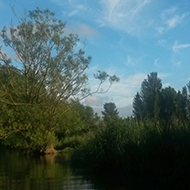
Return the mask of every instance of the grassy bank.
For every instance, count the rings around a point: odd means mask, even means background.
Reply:
[[[161,184],[174,185],[174,180],[179,185],[190,179],[190,131],[186,128],[174,128],[166,129],[159,127],[155,127],[132,124],[121,121],[109,124],[106,128],[102,130],[93,138],[75,150],[72,155],[71,161],[74,166],[80,168],[84,168],[91,173],[96,174],[105,178],[116,179],[116,178],[120,180],[120,184],[131,181],[131,182],[140,181],[143,183],[147,181],[157,184]]]

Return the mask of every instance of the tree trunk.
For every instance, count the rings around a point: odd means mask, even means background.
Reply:
[[[58,151],[54,149],[54,145],[52,143],[51,145],[47,145],[44,152],[46,154],[58,154]]]

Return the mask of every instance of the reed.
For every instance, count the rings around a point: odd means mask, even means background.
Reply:
[[[190,167],[189,163],[190,157],[190,129],[181,127],[166,129],[162,127],[153,127],[149,125],[144,126],[140,124],[124,122],[125,121],[116,121],[116,122],[109,124],[102,130],[97,133],[93,138],[86,142],[76,149],[74,151],[71,157],[71,162],[73,166],[84,169],[100,176],[108,176],[114,178],[118,178],[124,181],[133,179],[148,180],[155,181],[159,183],[168,183],[175,179],[176,181],[182,178],[185,179],[190,178]]]

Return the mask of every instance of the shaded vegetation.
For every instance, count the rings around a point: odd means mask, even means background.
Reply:
[[[2,48],[0,48],[0,139],[3,144],[11,147],[41,152],[54,152],[54,148],[74,147],[82,142],[86,138],[87,134],[93,132],[98,121],[98,117],[94,115],[92,108],[81,105],[79,101],[95,93],[104,93],[108,91],[114,82],[118,82],[119,78],[115,75],[111,76],[105,72],[98,71],[94,76],[99,82],[97,89],[92,92],[88,85],[88,78],[86,73],[92,57],[85,57],[85,51],[81,49],[78,50],[77,43],[80,40],[76,34],[65,34],[65,23],[60,20],[56,19],[54,13],[49,10],[43,10],[37,9],[28,12],[24,18],[20,18],[15,14],[18,21],[17,26],[4,27],[1,32],[0,36],[3,40]],[[4,46],[8,47],[10,52],[14,53],[15,59],[11,59],[3,50]],[[109,87],[102,91],[102,84],[108,80]]]
[[[162,88],[161,80],[157,78],[157,73],[151,73],[142,83],[141,89],[140,93],[137,93],[134,99],[134,117],[122,119],[123,118],[116,118],[105,124],[105,128],[100,131],[91,139],[73,151],[71,162],[74,166],[80,168],[80,167],[84,168],[89,172],[98,176],[102,176],[99,178],[105,180],[111,179],[111,183],[117,187],[122,187],[130,186],[135,187],[143,185],[147,187],[156,188],[181,188],[188,186],[190,178],[190,168],[189,164],[190,156],[190,128],[188,116],[189,110],[189,97],[186,86],[183,88],[182,92],[177,92],[171,87]]]

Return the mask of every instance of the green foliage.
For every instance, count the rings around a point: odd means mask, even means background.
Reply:
[[[59,127],[57,127],[56,131],[56,135],[58,139],[57,143],[56,148],[61,149],[67,147],[71,147],[73,148],[79,145],[94,135],[94,133],[98,130],[99,126],[98,127],[99,122],[99,118],[95,116],[92,108],[88,106],[83,105],[78,102],[74,102],[73,105],[68,105],[71,106],[69,110],[65,113],[63,118],[61,118]]]
[[[73,152],[71,159],[73,165],[80,168],[84,168],[88,171],[103,177],[109,176],[109,179],[119,179],[119,184],[125,183],[127,181],[149,180],[150,184],[152,182],[159,186],[162,180],[163,185],[173,183],[173,179],[178,179],[183,173],[184,171],[189,172],[190,168],[188,165],[190,157],[189,151],[190,149],[190,145],[189,141],[190,135],[189,129],[179,128],[173,128],[167,131],[162,128],[149,125],[145,126],[139,122],[138,124],[132,119],[125,120],[119,119],[114,122],[101,131],[92,139],[85,143]]]
[[[104,111],[102,111],[102,113],[104,121],[108,122],[113,119],[118,117],[119,112],[118,111],[116,107],[115,103],[109,102],[111,103],[105,103],[104,106]]]
[[[143,114],[143,108],[144,110],[143,105],[142,99],[138,91],[134,98],[133,103],[133,113],[135,118],[139,121],[141,118],[142,120]]]
[[[119,118],[115,119],[115,120],[111,122],[103,129],[96,134],[94,138],[91,139],[85,143],[80,147],[74,151],[72,158],[73,163],[75,163],[79,166],[94,170],[98,168],[99,169],[103,166],[104,168],[109,167],[109,165],[113,167],[117,165],[121,160],[122,159],[124,161],[122,157],[125,152],[125,146],[128,144],[138,144],[140,136],[139,133],[135,133],[136,129],[135,127],[131,125],[127,122],[126,121]]]
[[[80,50],[77,53],[75,48],[78,40],[78,36],[73,34],[65,35],[65,23],[59,20],[55,19],[54,14],[48,10],[43,11],[37,8],[36,10],[28,12],[27,19],[19,19],[20,25],[10,28],[10,30],[5,27],[3,28],[1,36],[6,46],[10,47],[15,53],[21,65],[21,69],[19,70],[23,77],[24,88],[22,92],[26,97],[28,103],[40,103],[51,99],[51,101],[67,100],[69,98],[87,90],[85,85],[87,81],[87,77],[84,72],[87,69],[91,59],[90,57],[84,58],[84,51]]]
[[[190,109],[189,108],[189,96],[187,92],[188,85],[182,89],[182,93],[181,91],[176,92],[174,88],[170,87],[162,88],[161,78],[160,80],[157,76],[157,73],[150,73],[147,78],[142,82],[141,87],[141,91],[136,94],[134,98],[133,105],[133,112],[134,116],[138,121],[142,121],[145,125],[151,121],[152,125],[156,126],[160,126],[166,130],[167,130],[171,127],[177,127],[181,126],[186,127],[188,126],[189,118],[188,114]]]
[[[19,106],[5,105],[0,109],[1,121],[1,127],[0,125],[1,132],[1,136],[3,139],[3,143],[12,147],[26,149],[36,150],[40,151],[44,151],[47,145],[54,144],[56,139],[54,134],[53,131],[55,127],[56,123],[55,124],[56,119],[50,119],[55,117],[56,116],[52,113],[48,113],[46,110],[45,106],[33,105],[29,106],[23,105]]]
[[[184,173],[189,174],[190,170],[189,164],[190,154],[190,134],[189,115],[190,111],[189,94],[186,92],[190,85],[177,92],[171,87],[162,88],[161,80],[157,77],[157,73],[151,73],[142,83],[140,93],[136,93],[133,103],[134,113],[134,118],[130,118],[122,119],[118,117],[114,117],[109,122],[105,122],[105,127],[100,130],[93,138],[83,144],[73,151],[71,162],[78,167],[82,167],[91,172],[99,175],[103,175],[104,179],[108,174],[110,179],[120,178],[118,184],[120,184],[138,179],[143,181],[148,179],[154,183],[156,182],[156,186],[162,184],[173,184],[173,180],[178,180]]]
[[[159,79],[156,72],[152,72],[146,77],[148,78],[144,80],[141,85],[141,92],[140,92],[143,103],[145,115],[148,118],[153,118],[154,116],[154,105],[156,98],[156,94],[160,92],[162,87],[161,79]]]
[[[169,87],[168,87],[164,89],[163,88],[161,95],[161,103],[162,101],[161,110],[161,116],[163,123],[164,121],[164,126],[168,127],[168,125],[173,125],[172,123],[174,120],[176,104],[176,97],[177,93],[176,92],[173,88]]]
[[[0,83],[0,112],[1,116],[0,125],[0,137],[4,144],[14,147],[43,151],[48,147],[52,147],[62,138],[66,137],[72,139],[76,139],[72,136],[79,136],[89,132],[93,128],[96,121],[91,108],[78,105],[72,106],[77,103],[71,100],[80,100],[94,93],[100,92],[100,88],[103,83],[108,80],[110,84],[108,90],[114,82],[118,82],[119,78],[115,75],[111,76],[105,72],[98,71],[94,78],[98,79],[100,84],[95,92],[90,92],[87,83],[88,79],[85,72],[89,65],[92,57],[85,57],[85,51],[77,49],[78,36],[74,34],[65,35],[65,23],[60,20],[56,19],[54,13],[49,10],[41,10],[38,8],[27,13],[25,18],[18,18],[18,26],[4,27],[0,35],[3,40],[5,46],[15,53],[16,61],[20,63],[18,67],[13,66],[16,65],[14,59],[12,66],[9,58],[0,48]],[[74,110],[66,113],[70,109]]]

